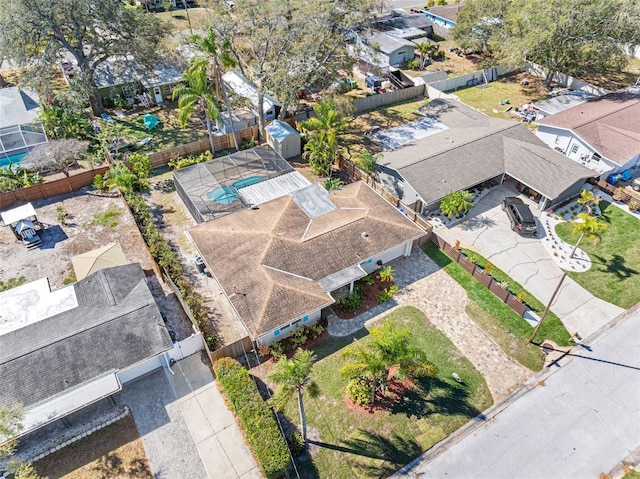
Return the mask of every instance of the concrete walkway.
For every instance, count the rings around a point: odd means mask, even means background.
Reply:
[[[400,259],[393,262],[396,284],[402,289],[391,301],[349,320],[342,320],[330,317],[328,330],[331,335],[344,336],[352,333],[363,327],[366,322],[377,316],[398,306],[414,306],[423,311],[432,323],[446,335],[483,375],[495,401],[499,401],[531,377],[534,373],[508,357],[493,339],[484,332],[465,312],[467,296],[463,288],[441,269],[419,248],[414,248],[410,257]]]
[[[258,479],[262,477],[250,451],[232,414],[227,407],[215,383],[208,361],[199,354],[195,354],[176,363],[172,369],[176,375],[168,374],[169,382],[178,400],[178,405],[209,479]]]
[[[501,209],[499,205],[503,197],[518,194],[505,185],[492,188],[489,194],[482,198],[466,221],[450,229],[442,229],[437,234],[453,245],[458,239],[462,246],[477,251],[523,286],[540,301],[546,304],[549,300],[563,273],[561,269],[556,265],[540,242],[544,240],[544,229],[539,226],[538,238],[521,236],[511,230],[506,214]],[[567,276],[550,309],[561,319],[570,333],[578,331],[583,338],[590,335],[624,311],[623,309],[593,296],[573,280]],[[540,214],[536,208],[531,207],[534,214]]]

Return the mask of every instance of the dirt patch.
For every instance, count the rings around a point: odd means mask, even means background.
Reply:
[[[148,462],[146,454],[133,419],[130,415],[123,419],[34,463],[36,469],[39,475],[53,479],[98,479],[102,478],[137,479],[153,478]]]
[[[76,281],[71,260],[73,256],[93,250],[112,243],[120,243],[128,262],[140,263],[148,279],[148,283],[159,307],[167,318],[167,327],[176,332],[177,338],[182,339],[192,334],[192,328],[170,288],[158,279],[154,271],[154,263],[134,220],[122,198],[116,195],[99,195],[89,188],[33,203],[38,219],[43,224],[42,247],[30,251],[16,239],[8,227],[0,227],[0,257],[4,258],[0,265],[0,280],[5,282],[12,278],[23,276],[30,282],[47,276],[52,289],[57,289]]]

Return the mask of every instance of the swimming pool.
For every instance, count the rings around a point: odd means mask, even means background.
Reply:
[[[12,163],[19,163],[21,159],[25,157],[28,153],[29,152],[24,152],[26,153],[22,153],[6,157],[7,156],[4,156],[0,157],[0,167],[4,167],[9,165]]]
[[[231,185],[235,188],[238,189],[256,184],[266,179],[267,179],[267,177],[261,176],[253,176],[235,182]]]
[[[224,185],[215,189],[207,194],[207,199],[214,201],[219,204],[227,205],[233,202],[238,199],[239,195],[236,189],[232,186],[228,186]]]

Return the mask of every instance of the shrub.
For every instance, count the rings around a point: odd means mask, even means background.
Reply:
[[[306,446],[299,431],[294,430],[287,434],[286,439],[290,450],[293,456],[296,457],[303,455],[306,451]]]
[[[520,291],[517,295],[517,300],[522,303],[524,303],[526,299],[526,292],[524,291]]]
[[[290,336],[290,341],[294,348],[301,346],[306,343],[308,339],[307,328],[303,327],[297,327]]]
[[[397,293],[399,289],[397,285],[393,285],[388,288],[387,288],[382,291],[377,295],[376,296],[376,301],[380,304],[381,304],[389,300]]]
[[[503,289],[508,290],[509,288],[509,282],[507,281],[503,281],[499,282],[499,284]]]
[[[487,262],[484,267],[484,273],[488,275],[491,275],[491,272],[494,267],[493,263]]]
[[[412,58],[406,62],[406,68],[412,70],[419,70],[421,66],[419,59],[415,58]]]
[[[333,178],[329,179],[325,179],[323,182],[323,187],[328,191],[336,190],[340,189],[343,185],[341,180],[338,178]]]
[[[390,266],[385,266],[381,268],[380,268],[378,272],[379,275],[382,282],[392,282],[394,279],[394,271],[392,267]]]
[[[311,335],[311,339],[314,339],[321,335],[324,331],[324,327],[318,322],[308,327],[309,331],[310,330]]]
[[[371,386],[367,380],[362,378],[354,378],[349,381],[346,387],[346,393],[348,398],[354,403],[358,405],[363,406],[370,404],[371,392]]]
[[[346,313],[354,311],[358,309],[362,306],[363,302],[363,296],[361,290],[358,290],[358,287],[356,287],[353,293],[350,294],[345,298],[339,301],[338,305],[342,311],[342,312]]]
[[[271,355],[276,359],[278,359],[285,356],[286,350],[285,346],[282,342],[278,341],[271,344]]]
[[[214,158],[210,151],[207,150],[203,153],[199,155],[190,156],[178,158],[169,161],[168,166],[172,169],[179,169],[196,164],[208,161]]]
[[[368,275],[364,277],[363,280],[367,285],[372,286],[375,282],[374,278],[373,278],[369,275]]]
[[[93,186],[96,190],[100,191],[104,191],[105,189],[103,176],[99,174],[98,174],[94,176],[93,182]]]
[[[238,420],[240,426],[253,452],[259,467],[266,478],[271,479],[279,479],[284,477],[290,464],[287,446],[281,434],[272,411],[262,398],[248,372],[242,365],[232,358],[224,358],[214,362],[213,369],[221,389]]]

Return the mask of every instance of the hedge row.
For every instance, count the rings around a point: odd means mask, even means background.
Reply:
[[[290,464],[290,460],[287,447],[284,439],[280,432],[271,408],[264,402],[248,372],[239,362],[230,358],[222,358],[214,363],[213,368],[222,391],[233,410],[246,437],[263,474],[268,479],[279,479],[284,477]]]
[[[171,279],[178,288],[182,297],[189,308],[210,350],[215,351],[219,345],[219,339],[212,327],[208,317],[208,313],[204,305],[204,300],[195,290],[185,275],[183,267],[176,253],[162,236],[154,223],[152,214],[143,198],[133,193],[127,193],[123,196],[127,202],[145,241],[149,247],[150,252],[159,265],[164,268]]]

